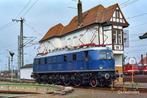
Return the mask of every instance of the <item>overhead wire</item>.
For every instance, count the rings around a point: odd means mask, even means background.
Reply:
[[[20,11],[16,16],[16,19],[21,15],[30,4],[31,2],[31,0],[28,0],[28,2],[26,4]]]
[[[129,0],[127,2],[123,4],[122,2],[121,8],[124,8],[132,4],[137,2],[138,1],[140,0],[131,0],[133,1]]]
[[[12,21],[9,21],[9,22],[5,24],[0,27],[0,31],[5,29],[11,26],[12,26]]]
[[[32,3],[32,4],[23,14],[23,16],[26,16],[28,13],[34,6],[39,0],[36,0],[36,1]]]

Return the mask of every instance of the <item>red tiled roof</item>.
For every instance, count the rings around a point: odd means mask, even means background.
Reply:
[[[99,5],[87,11],[82,14],[83,16],[83,18],[82,23],[80,27],[78,27],[78,20],[77,18],[78,16],[73,17],[73,18],[70,23],[63,28],[63,25],[60,24],[60,26],[58,26],[59,24],[51,28],[47,33],[41,40],[42,41],[43,41],[52,37],[57,36],[61,36],[71,32],[80,28],[82,28],[95,23],[102,23],[109,22],[113,14],[117,7],[119,7],[118,4],[113,4],[115,5],[110,6],[106,8],[105,8],[101,5]],[[128,22],[127,24],[124,25],[127,26],[128,26]]]
[[[64,26],[60,23],[61,24],[58,24],[49,29],[48,31],[39,42],[45,41],[46,40],[52,37],[55,37],[56,35],[56,37],[61,35],[62,29],[63,31]]]

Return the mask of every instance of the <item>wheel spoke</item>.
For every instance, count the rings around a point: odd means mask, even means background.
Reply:
[[[96,87],[98,85],[98,81],[96,77],[92,77],[90,80],[90,83],[91,87]]]

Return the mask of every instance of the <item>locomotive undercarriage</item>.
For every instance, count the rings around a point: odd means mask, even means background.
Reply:
[[[36,82],[40,83],[55,84],[68,85],[72,85],[76,86],[87,85],[87,84],[93,87],[97,87],[98,86],[103,87],[107,87],[111,85],[111,83],[115,80],[115,76],[114,74],[116,73],[112,72],[79,72],[81,73],[77,72],[72,72],[74,73],[45,73],[47,74],[43,73],[34,73],[33,77],[35,78]]]

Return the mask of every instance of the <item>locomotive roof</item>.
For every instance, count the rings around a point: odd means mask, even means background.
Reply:
[[[109,50],[111,50],[106,47],[90,47],[88,48],[83,48],[79,49],[69,50],[65,49],[60,51],[54,51],[49,53],[45,55],[39,55],[34,58],[41,58],[51,56],[61,55],[65,54],[78,52],[90,50],[107,50],[105,49]]]

